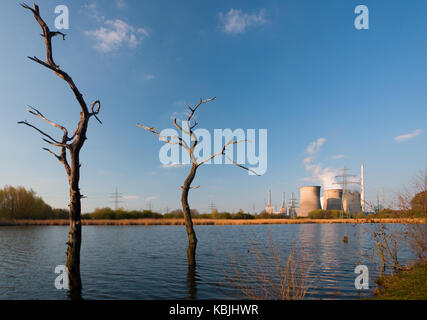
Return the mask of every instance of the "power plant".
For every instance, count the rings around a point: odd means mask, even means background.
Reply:
[[[342,178],[342,182],[334,183],[342,186],[342,188],[327,189],[323,191],[322,203],[321,200],[321,186],[305,186],[300,188],[299,210],[297,210],[298,202],[293,193],[289,203],[289,210],[286,206],[286,200],[284,191],[282,194],[282,204],[279,212],[275,212],[271,198],[271,189],[268,193],[268,202],[264,211],[269,214],[275,214],[292,218],[301,217],[308,217],[310,212],[321,209],[329,211],[334,210],[342,211],[342,217],[347,217],[361,212],[365,212],[365,186],[364,165],[361,165],[361,182],[349,181],[348,177],[355,176],[347,174],[348,169],[344,167],[342,175],[336,176],[336,178]],[[353,190],[349,190],[348,184],[355,184],[360,185],[361,192]]]
[[[320,196],[320,191],[321,187],[319,186],[310,186],[306,187],[301,187],[300,190],[300,207],[298,211],[298,217],[308,217],[310,212],[316,210],[321,209]]]
[[[349,214],[356,214],[360,212],[362,212],[361,199],[361,193],[356,191],[347,191],[344,196],[343,199],[343,211]]]
[[[323,195],[323,210],[342,210],[342,200],[343,190],[341,189],[331,189],[327,190],[324,190]]]

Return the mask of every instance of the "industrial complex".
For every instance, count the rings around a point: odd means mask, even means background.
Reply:
[[[298,202],[293,193],[289,203],[289,208],[287,208],[286,203],[285,193],[282,193],[282,205],[279,211],[275,211],[272,202],[270,189],[268,193],[268,201],[265,210],[266,214],[276,214],[282,216],[288,216],[292,218],[299,217],[308,217],[310,212],[321,209],[326,210],[334,210],[341,211],[344,216],[350,216],[361,212],[365,212],[365,191],[364,164],[361,167],[361,180],[356,182],[347,180],[351,176],[346,173],[349,169],[343,168],[343,175],[335,177],[343,180],[335,184],[340,185],[340,188],[333,188],[322,190],[322,186],[305,186],[300,188],[299,207],[298,209]],[[349,188],[349,184],[358,185],[361,191],[354,190],[359,188]]]

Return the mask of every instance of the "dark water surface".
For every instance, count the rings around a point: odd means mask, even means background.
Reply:
[[[249,239],[255,235],[259,241],[268,243],[270,237],[279,242],[284,256],[288,254],[293,242],[299,249],[303,248],[306,258],[311,265],[309,283],[310,281],[309,299],[356,299],[369,296],[375,287],[374,281],[378,274],[378,267],[373,260],[372,225],[356,224],[303,224],[297,225],[207,226],[195,226],[199,241],[197,255],[198,263],[195,276],[189,278],[186,257],[187,237],[183,226],[84,226],[81,262],[81,267],[83,286],[83,299],[229,299],[238,298],[235,291],[225,285],[223,266],[227,250],[235,249],[247,252]],[[55,289],[54,282],[57,276],[54,272],[56,266],[65,264],[65,256],[68,228],[56,226],[0,227],[0,299],[67,299],[66,291]],[[370,274],[370,290],[361,292],[355,289],[354,282],[356,275],[353,270],[360,264],[368,266]],[[408,261],[411,257],[408,250],[404,250],[402,261]],[[349,243],[342,242],[345,235],[349,237]]]

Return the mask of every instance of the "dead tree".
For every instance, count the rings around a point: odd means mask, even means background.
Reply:
[[[72,90],[81,109],[79,122],[77,128],[74,133],[70,136],[67,129],[63,126],[49,120],[41,113],[36,109],[32,107],[28,108],[29,113],[43,120],[62,131],[62,139],[56,139],[26,121],[22,121],[17,123],[26,125],[36,130],[42,135],[45,142],[55,147],[61,148],[59,155],[47,148],[42,149],[55,156],[64,167],[67,175],[70,191],[69,217],[70,221],[69,234],[67,245],[67,261],[66,265],[68,269],[69,288],[71,293],[81,293],[80,260],[81,236],[81,200],[83,197],[79,190],[80,170],[80,152],[84,144],[87,139],[86,135],[89,121],[91,117],[94,117],[101,123],[98,117],[101,107],[100,101],[92,102],[90,110],[79,90],[70,76],[64,71],[54,62],[52,50],[52,38],[59,35],[65,40],[65,33],[51,31],[45,22],[41,17],[38,5],[34,4],[33,9],[25,4],[20,4],[26,9],[30,10],[33,14],[35,19],[41,27],[43,32],[41,35],[44,39],[46,50],[46,61],[42,61],[36,57],[27,57],[30,59],[51,70],[66,82]],[[70,160],[68,160],[67,153],[68,152]]]
[[[190,136],[190,144],[189,146],[185,140],[178,136],[163,136],[153,127],[148,127],[143,125],[137,124],[137,126],[157,135],[160,140],[166,143],[178,145],[189,153],[191,161],[191,167],[190,172],[185,181],[183,186],[180,187],[182,191],[181,197],[181,201],[185,223],[189,244],[187,252],[188,261],[189,265],[196,265],[195,253],[196,255],[197,238],[193,226],[189,203],[188,202],[188,195],[190,190],[200,188],[200,186],[191,187],[191,185],[196,175],[197,169],[202,165],[210,161],[217,156],[225,156],[232,164],[257,174],[257,173],[235,162],[226,155],[226,148],[231,145],[237,144],[241,142],[246,142],[246,140],[235,141],[233,138],[223,146],[221,152],[213,154],[206,159],[199,161],[194,154],[194,151],[199,141],[193,130],[198,124],[195,120],[195,114],[199,107],[203,104],[214,101],[216,97],[206,100],[202,100],[194,107],[187,105],[190,111],[190,113],[186,121],[187,126],[184,128],[179,125],[175,117],[173,124],[183,134]]]

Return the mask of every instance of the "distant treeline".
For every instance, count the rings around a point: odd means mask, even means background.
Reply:
[[[129,219],[179,219],[183,218],[183,214],[182,210],[177,209],[165,214],[161,214],[150,210],[145,210],[139,211],[137,210],[129,211],[122,209],[115,210],[108,208],[99,208],[95,209],[93,213],[89,213],[82,215],[83,219],[93,219],[97,220],[102,219],[114,220]],[[191,214],[194,219],[255,219],[256,216],[249,214],[240,211],[236,213],[222,212],[221,213],[215,210],[209,214],[201,214],[196,210],[192,209]]]
[[[7,186],[0,190],[0,219],[8,220],[21,219],[35,219],[39,220],[48,219],[69,219],[69,214],[67,209],[54,209],[43,201],[32,189],[27,190],[23,187],[17,187]],[[135,210],[129,211],[122,209],[115,210],[108,208],[97,208],[91,213],[83,214],[82,219],[107,220],[140,219],[179,219],[183,218],[183,212],[179,209],[163,214],[148,210]],[[425,217],[427,213],[427,192],[420,192],[412,199],[410,208],[407,210],[399,210],[385,209],[372,213],[366,215],[362,212],[352,215],[352,218],[398,218]],[[272,214],[268,214],[264,211],[255,215],[246,213],[241,209],[237,213],[221,212],[215,209],[210,213],[201,213],[193,209],[190,213],[194,219],[276,219],[280,218],[285,219],[289,217]],[[339,210],[316,210],[308,214],[310,219],[339,219],[342,215]]]
[[[68,219],[68,211],[64,209],[54,209],[44,202],[42,198],[37,196],[34,190],[27,190],[23,187],[17,187],[7,186],[0,190],[0,219]]]

